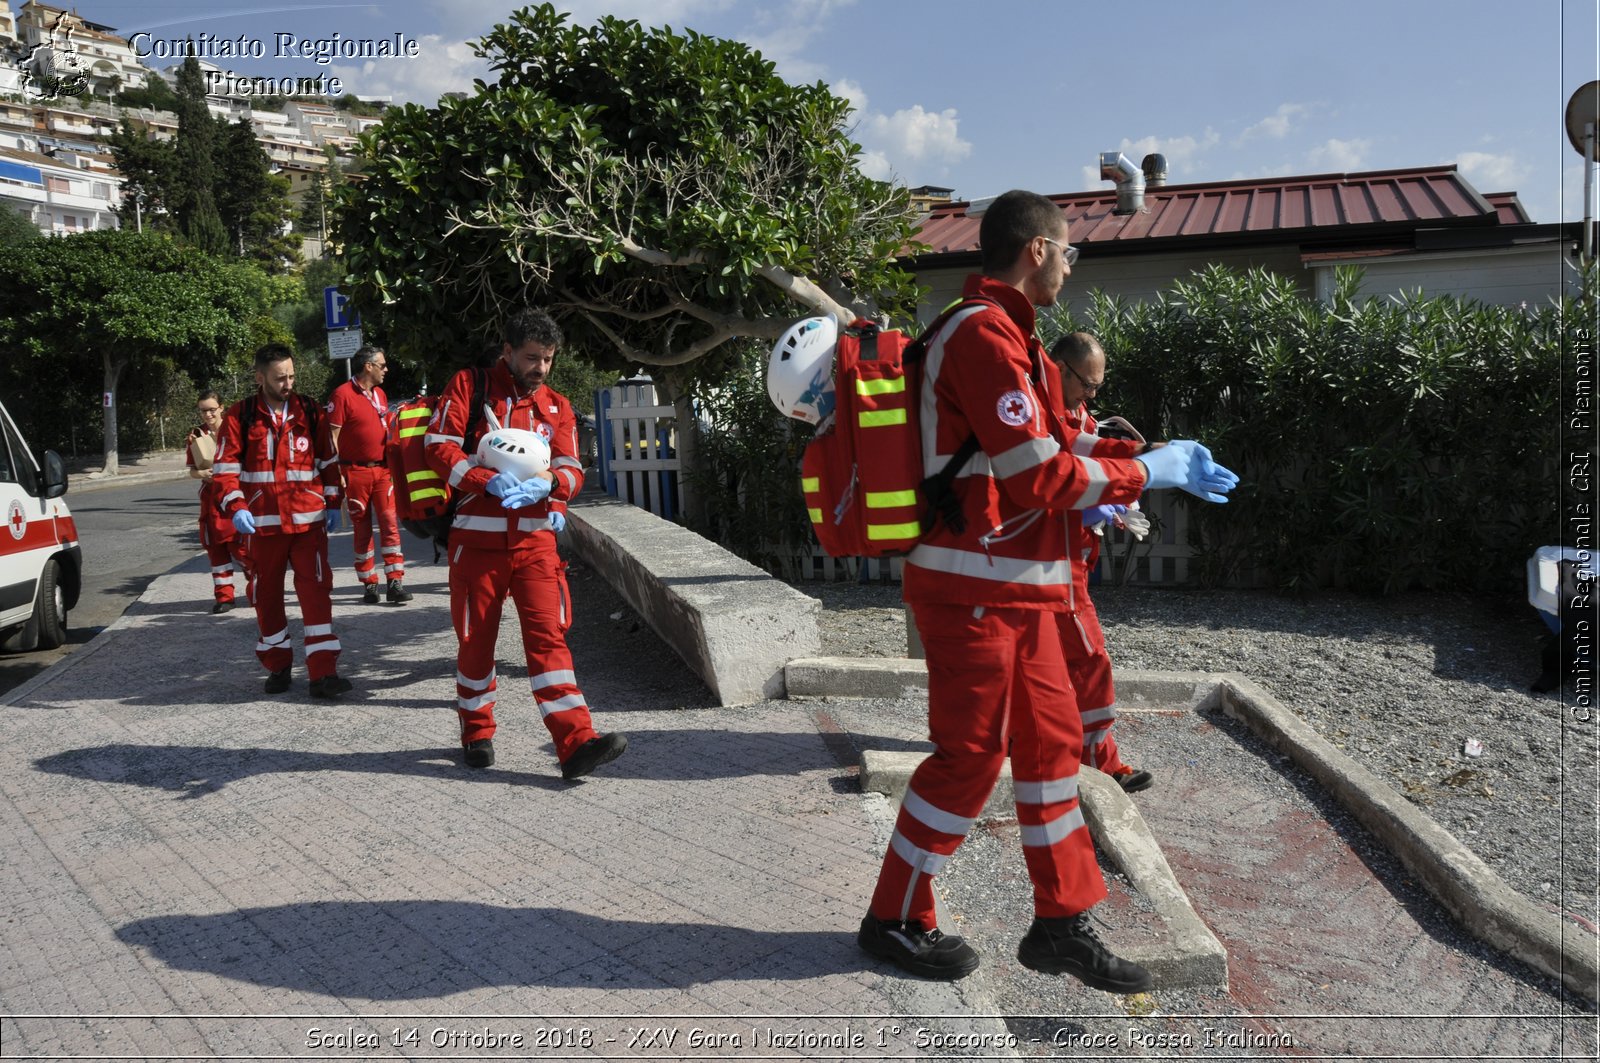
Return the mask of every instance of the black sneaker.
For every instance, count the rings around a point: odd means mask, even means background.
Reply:
[[[353,684],[347,679],[336,674],[332,674],[320,678],[311,680],[309,686],[310,693],[313,697],[324,698],[337,698],[353,688]]]
[[[487,738],[471,741],[464,746],[464,762],[470,768],[488,768],[494,764],[495,758],[492,740]]]
[[[389,580],[387,587],[387,599],[389,603],[399,604],[411,601],[413,597],[412,593],[405,590],[400,580]]]
[[[954,981],[976,971],[980,961],[978,955],[961,937],[945,935],[938,929],[924,930],[919,921],[904,922],[878,919],[869,913],[862,921],[857,940],[860,947],[873,956],[890,961],[909,973],[925,978]]]
[[[364,604],[378,604],[380,600],[378,588],[376,583],[365,584],[362,600]]]
[[[563,779],[571,780],[588,774],[598,767],[616,759],[626,751],[627,738],[619,733],[612,733],[589,740],[577,749],[562,765],[561,772]]]
[[[1129,768],[1112,776],[1124,792],[1129,793],[1140,792],[1149,788],[1153,782],[1153,776],[1149,771]]]
[[[221,600],[217,600],[214,604],[211,610],[212,614],[220,614],[231,610],[234,606],[234,602],[230,600],[225,601]]]
[[[1091,925],[1089,912],[1070,917],[1056,918],[1036,918],[1019,945],[1018,960],[1026,967],[1047,974],[1070,974],[1093,988],[1113,993],[1129,994],[1149,991],[1153,985],[1152,975],[1144,967],[1116,956],[1100,940]]]
[[[279,694],[289,690],[291,671],[288,667],[281,670],[269,673],[263,688],[266,694]]]

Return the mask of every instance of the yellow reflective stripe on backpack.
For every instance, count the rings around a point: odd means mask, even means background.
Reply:
[[[862,428],[893,426],[906,424],[908,419],[907,410],[902,408],[877,411],[864,411],[859,414],[858,422]]]
[[[823,514],[821,508],[810,508],[807,510],[810,521],[814,524],[820,525],[823,521]]]
[[[870,396],[905,392],[906,382],[904,377],[888,379],[857,379],[856,384],[856,394],[864,396]]]
[[[867,536],[870,541],[893,540],[912,540],[918,538],[921,533],[921,527],[919,522],[909,522],[897,524],[881,525],[867,524]]]
[[[801,481],[802,492],[815,492],[820,490],[820,477],[803,477]]]
[[[424,418],[430,418],[432,415],[432,410],[427,407],[421,407],[413,409],[399,411],[398,417],[402,420]]]
[[[447,493],[441,488],[426,488],[424,489],[413,489],[409,494],[410,500],[414,503],[431,498],[438,498],[443,499],[448,497]]]
[[[872,492],[866,492],[866,507],[875,509],[914,506],[916,502],[915,490],[900,490],[902,491]]]
[[[417,425],[400,428],[397,434],[399,438],[403,439],[423,435],[427,432],[428,426],[426,423]]]
[[[436,480],[440,479],[440,474],[430,469],[412,472],[407,474],[406,479],[408,483],[423,480]]]

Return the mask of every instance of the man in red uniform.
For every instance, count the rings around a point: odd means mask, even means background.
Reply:
[[[245,577],[247,598],[250,594],[252,570],[246,546],[248,539],[238,533],[219,505],[221,495],[215,483],[213,469],[223,410],[216,390],[204,390],[198,396],[196,410],[201,423],[189,433],[185,459],[190,477],[201,480],[199,531],[200,540],[211,564],[214,597],[213,614],[230,611],[234,604],[233,570],[236,566]]]
[[[342,476],[345,502],[351,518],[356,575],[364,588],[363,603],[377,605],[379,578],[375,564],[374,523],[378,528],[383,556],[387,601],[398,604],[412,600],[412,594],[403,588],[404,564],[393,486],[386,459],[388,402],[381,385],[388,369],[384,351],[369,345],[361,347],[354,356],[355,376],[334,390],[327,407],[329,431]]]
[[[1112,669],[1097,614],[1089,595],[1088,577],[1099,557],[1101,537],[1093,528],[1109,523],[1121,526],[1128,507],[1119,505],[1104,505],[1085,510],[1069,510],[1067,520],[1072,552],[1074,612],[1071,621],[1060,623],[1064,653],[1083,728],[1083,761],[1113,777],[1126,792],[1139,792],[1151,786],[1152,773],[1127,766],[1121,759],[1112,729],[1115,719]],[[1060,386],[1051,392],[1061,397],[1061,408],[1056,411],[1071,431],[1079,432],[1077,448],[1093,457],[1135,457],[1160,445],[1145,442],[1122,418],[1112,418],[1103,437],[1098,432],[1099,426],[1087,408],[1087,400],[1097,394],[1105,382],[1106,356],[1097,339],[1084,331],[1063,336],[1051,350],[1051,367],[1059,373]]]
[[[577,422],[568,400],[545,384],[562,333],[546,312],[524,307],[506,321],[500,360],[490,369],[481,410],[474,410],[474,370],[458,371],[441,394],[425,443],[429,464],[450,483],[457,501],[448,543],[452,620],[458,639],[457,705],[465,764],[476,769],[493,765],[497,679],[495,649],[503,603],[509,592],[516,605],[533,696],[553,740],[564,779],[578,778],[623,754],[626,737],[596,732],[563,635],[571,623],[570,598],[554,535],[565,527],[567,504],[582,488],[582,465],[577,456]],[[494,427],[531,431],[548,442],[551,458],[549,474],[522,479],[479,463],[475,452],[482,433]]]
[[[1010,753],[1025,860],[1034,886],[1035,921],[1019,946],[1018,961],[1039,972],[1072,974],[1092,986],[1112,992],[1139,992],[1152,985],[1149,972],[1110,953],[1089,925],[1088,910],[1107,895],[1077,798],[1081,731],[1057,623],[1074,609],[1065,509],[1132,501],[1146,488],[1181,486],[1218,501],[1236,479],[1193,442],[1177,442],[1138,459],[1094,458],[1075,453],[1076,437],[1052,416],[1045,352],[1034,334],[1035,306],[1052,306],[1076,256],[1061,211],[1048,198],[1014,190],[997,198],[979,225],[983,273],[967,280],[964,295],[973,302],[954,311],[927,346],[921,394],[923,457],[932,476],[973,436],[981,448],[961,469],[952,486],[963,521],[937,524],[908,556],[902,586],[927,653],[930,735],[936,749],[911,778],[858,942],[863,949],[923,977],[956,979],[976,969],[979,957],[967,943],[937,930],[932,882],[977,817]]]
[[[256,653],[269,674],[263,690],[272,695],[289,689],[292,654],[284,598],[284,579],[291,565],[304,625],[304,649],[312,696],[336,698],[352,687],[336,670],[341,645],[332,631],[331,575],[326,533],[337,528],[340,490],[335,460],[325,430],[318,430],[319,405],[293,391],[295,374],[291,349],[279,343],[260,348],[255,359],[258,393],[231,406],[224,416],[214,474],[221,501],[239,534],[251,536],[250,551],[256,567],[254,601],[260,635]]]

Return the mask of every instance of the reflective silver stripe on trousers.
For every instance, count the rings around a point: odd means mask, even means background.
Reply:
[[[287,628],[272,635],[262,637],[256,646],[257,652],[265,652],[279,648],[287,648],[289,644],[289,633]]]
[[[321,624],[319,625],[307,625],[304,629],[304,636],[307,638],[330,635],[334,632],[331,624]]]
[[[914,818],[932,829],[943,833],[964,837],[975,822],[975,818],[963,817],[939,808],[908,788],[901,807]]]
[[[547,716],[556,713],[586,706],[586,702],[582,694],[573,694],[562,698],[546,701],[536,699],[541,712],[541,716]]]
[[[1039,805],[1064,802],[1077,798],[1079,794],[1079,781],[1076,775],[1050,780],[1028,782],[1014,781],[1015,801],[1020,804],[1030,804]]]
[[[1091,748],[1102,744],[1109,734],[1109,728],[1099,728],[1101,729],[1085,730],[1082,745],[1086,751]]]
[[[496,681],[497,670],[493,669],[483,679],[474,679],[467,677],[458,670],[456,681],[458,685],[471,690],[485,690]]]
[[[457,697],[458,707],[461,711],[471,712],[480,710],[487,705],[494,704],[497,699],[497,692],[492,691],[469,699]]]
[[[1088,711],[1080,711],[1081,722],[1086,726],[1096,723],[1113,721],[1117,717],[1114,709],[1109,707]]]
[[[907,558],[909,563],[934,571],[998,582],[1013,582],[1039,586],[1064,585],[1072,582],[1070,561],[1039,562],[958,550],[920,543]]]
[[[320,642],[313,644],[307,644],[305,652],[308,657],[316,653],[325,652],[340,651],[342,647],[339,641],[335,639],[330,641]]]
[[[909,877],[905,896],[903,900],[900,915],[902,921],[907,920],[918,877],[925,874],[931,877],[937,875],[948,861],[948,857],[933,853],[916,846],[897,830],[893,835],[890,842],[890,849],[911,867],[912,873]]]
[[[575,683],[575,673],[571,670],[556,670],[529,677],[532,690],[536,691],[545,687]]]
[[[1021,825],[1020,830],[1021,843],[1025,847],[1048,847],[1056,844],[1068,837],[1072,833],[1084,827],[1084,821],[1080,808],[1074,807],[1071,811],[1047,823],[1039,825]]]

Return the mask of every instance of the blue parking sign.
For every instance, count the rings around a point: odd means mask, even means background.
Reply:
[[[351,311],[349,298],[340,292],[335,286],[324,287],[325,321],[325,328],[329,330],[350,328],[360,325],[359,313]]]

